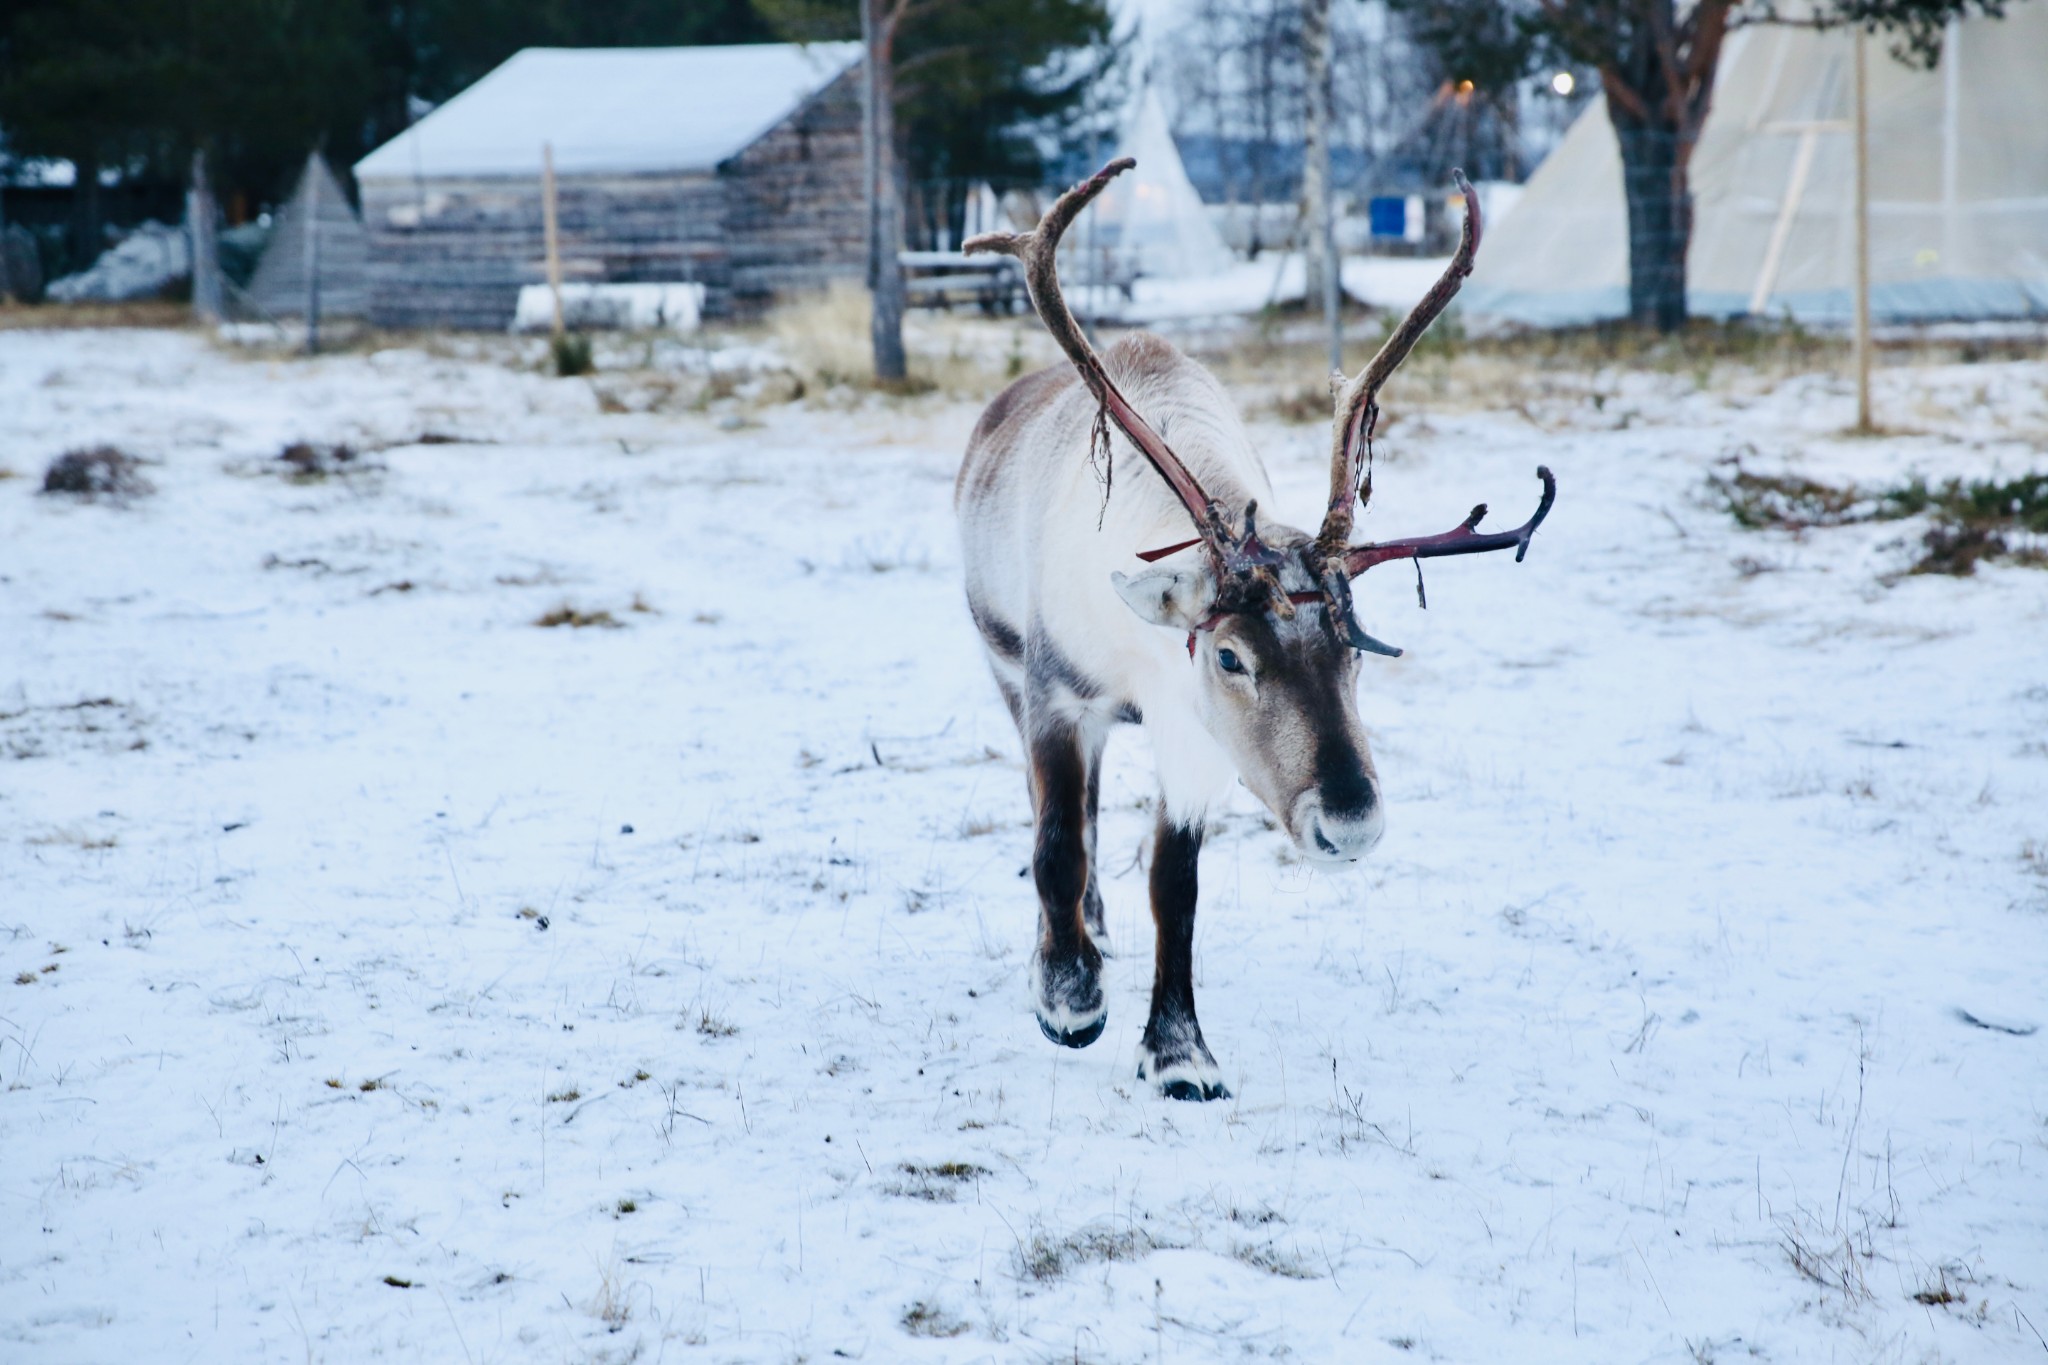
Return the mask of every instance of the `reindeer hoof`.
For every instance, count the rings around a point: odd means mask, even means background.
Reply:
[[[1198,1052],[1167,1063],[1141,1048],[1137,1071],[1138,1079],[1150,1081],[1161,1096],[1174,1100],[1200,1102],[1231,1098],[1231,1093],[1222,1081],[1220,1069],[1204,1047]]]
[[[1089,1046],[1101,1036],[1106,1026],[1106,1012],[1090,1023],[1085,1023],[1073,1028],[1064,1028],[1048,1021],[1042,1014],[1036,1017],[1041,1031],[1047,1039],[1060,1046],[1079,1049]]]
[[[1206,1085],[1183,1079],[1178,1079],[1160,1084],[1160,1092],[1163,1097],[1179,1101],[1203,1102],[1230,1098],[1230,1092],[1222,1084]]]
[[[1031,990],[1038,1025],[1049,1040],[1064,1047],[1083,1048],[1098,1040],[1106,1027],[1107,1009],[1100,987],[1099,959],[1049,966],[1040,955],[1033,955]]]

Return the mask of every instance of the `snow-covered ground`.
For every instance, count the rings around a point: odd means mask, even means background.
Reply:
[[[1742,532],[1702,492],[1718,460],[1860,478],[2038,467],[2048,446],[2048,366],[2016,363],[1883,372],[1880,413],[1930,434],[1848,442],[1849,392],[1836,378],[1598,376],[1526,390],[1513,413],[1450,404],[1398,379],[1368,536],[1444,529],[1480,496],[1519,519],[1548,461],[1561,499],[1524,565],[1493,557],[1432,567],[1427,614],[1399,565],[1362,580],[1366,625],[1410,654],[1367,664],[1364,701],[1392,819],[1376,860],[1338,876],[1300,864],[1243,794],[1204,854],[1199,1006],[1236,1098],[1204,1107],[1154,1098],[1132,1076],[1152,956],[1140,856],[1149,792],[1142,735],[1112,744],[1102,843],[1113,945],[1108,1034],[1078,1054],[1041,1040],[1024,989],[1034,916],[1020,752],[962,609],[948,495],[974,405],[945,399],[618,413],[630,375],[560,382],[494,362],[402,350],[308,361],[234,359],[187,334],[0,335],[0,540],[0,1361],[1354,1361],[2013,1361],[2041,1359],[2048,1318],[2048,741],[2048,575],[2022,568],[1892,582],[1911,523],[1786,535]],[[36,491],[49,457],[106,440],[152,459],[153,497],[83,504]],[[1322,430],[1255,426],[1294,517],[1320,504]],[[302,438],[369,451],[342,474],[293,483],[275,455]],[[618,626],[535,626],[564,605]]]
[[[1137,279],[1128,300],[1106,286],[1095,290],[1082,284],[1069,290],[1075,306],[1092,316],[1114,318],[1135,324],[1155,325],[1166,321],[1241,317],[1268,307],[1301,300],[1305,295],[1306,267],[1300,253],[1269,253],[1255,261],[1239,261],[1213,277],[1189,279]],[[1406,309],[1434,283],[1449,259],[1369,256],[1344,259],[1340,276],[1347,297],[1370,307]]]

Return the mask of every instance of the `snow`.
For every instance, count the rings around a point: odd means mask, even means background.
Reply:
[[[1124,115],[1117,155],[1134,160],[1134,167],[1113,179],[1098,201],[1087,241],[1135,273],[1181,278],[1205,278],[1229,268],[1235,260],[1204,208],[1203,202],[1188,178],[1156,87],[1147,85]]]
[[[962,608],[948,494],[975,403],[937,397],[619,413],[618,390],[664,376],[542,377],[535,342],[293,359],[238,359],[187,333],[1,333],[0,562],[0,1195],[0,1359],[84,1361],[1034,1360],[2015,1361],[2039,1358],[2048,1284],[2048,1005],[2048,578],[2021,568],[1892,582],[1912,525],[1743,533],[1701,491],[1718,461],[1864,479],[2038,466],[2048,429],[2041,362],[1884,369],[1879,413],[1926,434],[1841,440],[1853,397],[1836,376],[1554,375],[1489,410],[1407,374],[1391,388],[1369,536],[1443,529],[1479,496],[1519,518],[1547,461],[1561,495],[1531,553],[1433,566],[1426,614],[1399,566],[1361,580],[1364,624],[1410,654],[1367,664],[1363,699],[1391,817],[1376,859],[1335,876],[1300,863],[1243,794],[1205,849],[1197,992],[1233,1100],[1201,1107],[1153,1098],[1131,1074],[1151,968],[1140,854],[1150,793],[1142,734],[1112,744],[1101,843],[1111,940],[1109,1032],[1082,1053],[1042,1042],[1024,988],[1034,917],[1020,751]],[[42,461],[105,440],[149,458],[156,494],[121,506],[40,496]],[[1324,432],[1255,420],[1283,504],[1299,519],[1318,506]],[[282,445],[346,441],[360,454],[313,483],[280,478]],[[536,627],[565,604],[619,627]]]
[[[409,180],[420,177],[507,176],[538,179],[543,142],[551,142],[557,173],[574,175],[711,169],[758,139],[859,60],[859,43],[791,43],[689,48],[525,49],[355,165],[357,180]]]
[[[192,272],[189,236],[184,228],[146,221],[98,257],[89,268],[55,280],[47,287],[50,298],[66,302],[93,300],[129,300],[155,297]]]
[[[683,333],[695,331],[700,324],[706,289],[699,283],[629,283],[615,284],[563,283],[559,289],[565,324],[574,327],[622,328],[643,331],[662,329]],[[532,331],[553,329],[555,290],[546,284],[521,286],[512,330]]]
[[[58,158],[14,158],[0,155],[0,183],[10,187],[27,188],[68,188],[76,184],[76,166],[71,161]]]
[[[1084,264],[1071,271],[1078,284],[1067,289],[1077,308],[1093,309],[1093,315],[1132,324],[1236,317],[1304,298],[1306,273],[1300,252],[1272,253],[1199,276],[1136,279],[1129,300],[1107,287],[1089,288]],[[1345,293],[1355,301],[1375,307],[1406,311],[1432,286],[1450,258],[1355,256],[1343,260],[1341,278]]]

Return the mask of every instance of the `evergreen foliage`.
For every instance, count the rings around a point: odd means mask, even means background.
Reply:
[[[999,188],[1036,187],[1044,181],[1047,161],[1088,114],[1087,89],[1118,54],[1108,0],[934,0],[908,7],[895,42],[895,92],[906,176],[912,183],[986,181]],[[860,38],[858,6],[841,0],[755,0],[758,9],[783,37],[805,41]]]
[[[419,106],[447,100],[524,46],[687,45],[774,40],[777,35],[746,0],[411,0],[8,0],[0,6],[0,122],[9,155],[69,158],[89,181],[104,167],[129,178],[181,183],[193,149],[205,147],[221,202],[253,209],[287,196],[309,148],[319,146],[341,168],[409,125]]]

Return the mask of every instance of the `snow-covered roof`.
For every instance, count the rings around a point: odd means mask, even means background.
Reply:
[[[536,176],[543,142],[551,143],[558,174],[707,170],[754,142],[859,60],[859,43],[814,43],[675,48],[525,49],[355,165],[358,180],[451,176]]]

